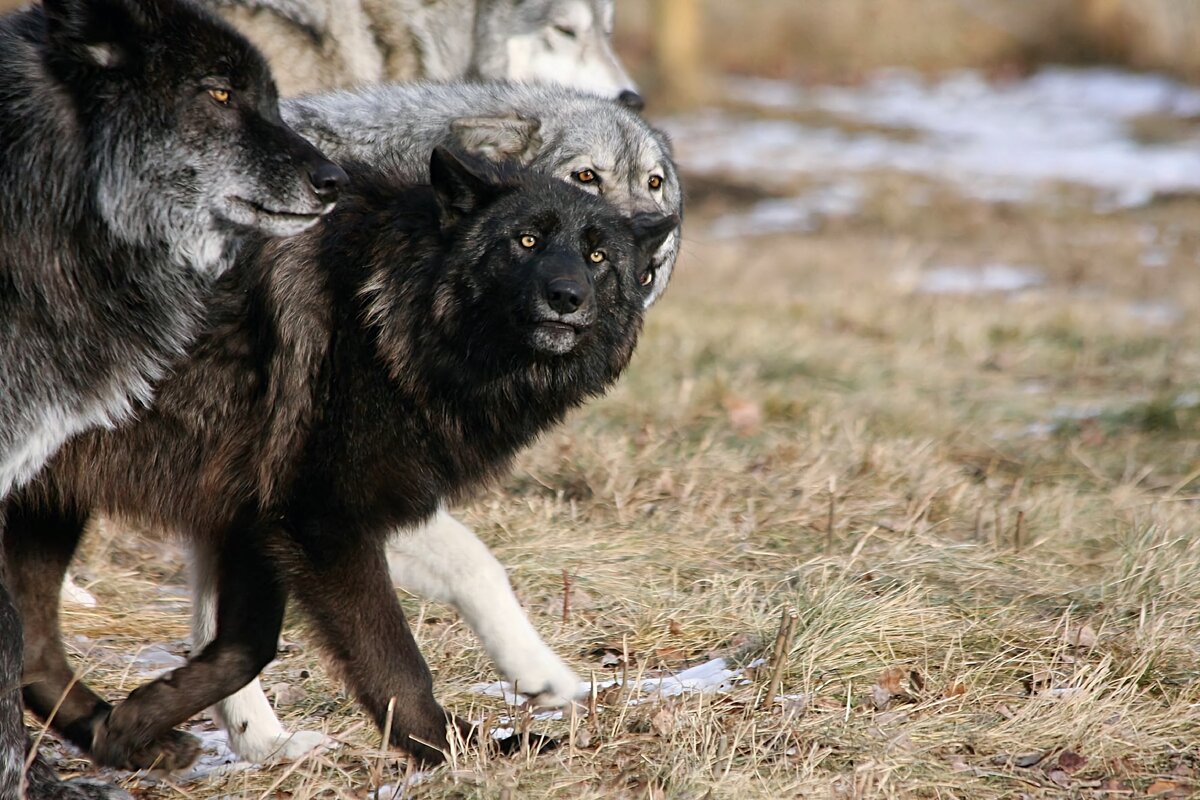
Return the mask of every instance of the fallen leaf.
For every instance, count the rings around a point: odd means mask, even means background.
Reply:
[[[964,683],[954,682],[947,689],[943,695],[948,698],[963,696],[967,693],[967,688]]]
[[[1041,762],[1047,754],[1043,751],[1036,751],[1017,755],[1012,758],[1012,764],[1020,768],[1032,768]]]
[[[280,682],[272,685],[267,692],[268,696],[274,698],[274,706],[277,708],[295,705],[304,701],[307,697],[307,692],[301,687],[284,682]]]
[[[1027,694],[1033,695],[1051,687],[1054,680],[1054,674],[1048,670],[1040,670],[1027,675],[1022,678],[1022,683]]]
[[[925,680],[918,670],[912,669],[909,673],[908,677],[909,677],[910,686],[918,693],[923,691],[925,687]]]
[[[763,420],[763,413],[760,405],[754,402],[739,398],[729,398],[725,404],[731,426],[736,433],[743,436],[751,436],[758,432],[761,428]]]
[[[899,667],[889,667],[882,672],[877,684],[893,695],[898,695],[904,693],[900,683],[904,678],[906,674],[905,670]]]
[[[668,626],[669,633],[673,635],[680,635],[683,631],[682,625],[677,621],[670,618]]]
[[[877,684],[871,687],[871,702],[876,709],[882,711],[886,709],[890,703],[893,694],[881,685]]]
[[[676,721],[676,717],[674,713],[670,708],[663,706],[651,719],[651,726],[658,735],[662,737],[668,737],[674,732]]]
[[[1065,751],[1059,755],[1057,763],[1058,768],[1069,773],[1074,773],[1088,763],[1088,758],[1071,751]]]
[[[1057,785],[1065,787],[1071,783],[1070,775],[1065,771],[1061,769],[1052,769],[1047,774],[1048,779]]]
[[[1090,624],[1086,624],[1081,627],[1068,629],[1065,638],[1066,642],[1069,646],[1081,649],[1090,649],[1095,647],[1098,641],[1098,637],[1096,632]]]
[[[1150,784],[1146,790],[1146,795],[1153,796],[1173,793],[1179,790],[1180,786],[1176,782],[1159,779]]]

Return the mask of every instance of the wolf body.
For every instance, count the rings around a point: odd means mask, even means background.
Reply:
[[[65,735],[101,763],[127,767],[185,765],[196,747],[171,728],[248,682],[273,658],[287,594],[299,600],[352,691],[381,727],[391,718],[389,741],[431,761],[441,759],[449,724],[469,733],[469,726],[447,715],[433,697],[431,681],[389,581],[385,544],[393,530],[425,522],[447,500],[497,474],[517,451],[578,403],[607,389],[630,360],[640,330],[650,256],[677,221],[665,216],[635,224],[599,199],[545,176],[500,174],[467,167],[439,149],[430,174],[435,188],[404,188],[393,179],[364,171],[356,175],[354,192],[317,231],[283,242],[261,242],[225,280],[212,305],[209,332],[160,389],[156,405],[131,426],[76,438],[10,506],[4,554],[27,631],[27,703]],[[100,509],[185,536],[218,589],[216,635],[185,666],[141,688],[113,708],[72,678],[56,623],[59,583],[89,514]]]
[[[212,282],[232,263],[238,240],[251,229],[282,235],[304,231],[331,207],[345,174],[282,123],[266,63],[244,38],[207,12],[180,0],[46,0],[42,6],[0,18],[0,178],[8,189],[0,196],[0,498],[29,479],[68,438],[92,427],[117,425],[151,398],[153,384],[185,350],[201,320],[203,300]],[[0,580],[0,798],[95,796],[107,790],[90,784],[59,784],[43,763],[35,761],[23,790],[26,741],[19,702],[20,627],[4,583]]]
[[[640,110],[643,101],[611,46],[615,0],[283,0],[206,0],[249,36],[268,55],[285,95],[369,85],[386,81],[474,79],[560,83],[601,94]]]

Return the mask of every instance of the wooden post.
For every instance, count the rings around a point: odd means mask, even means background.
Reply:
[[[702,103],[708,87],[704,72],[703,45],[703,15],[699,0],[654,0],[654,15],[652,29],[654,33],[657,96],[654,101],[669,107],[682,107]]]

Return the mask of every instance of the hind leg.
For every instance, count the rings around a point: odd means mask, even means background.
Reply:
[[[91,743],[91,726],[94,719],[107,713],[110,706],[74,676],[63,647],[58,614],[60,589],[63,577],[83,531],[84,518],[76,513],[33,513],[14,502],[10,511],[4,545],[4,554],[15,602],[20,609],[24,630],[25,701],[28,707],[43,719],[50,719],[53,728],[81,749],[87,750]]]
[[[263,552],[264,537],[252,529],[233,531],[219,557],[217,624],[216,636],[184,666],[136,689],[94,725],[91,754],[98,763],[116,767],[140,769],[155,766],[172,770],[189,765],[197,753],[196,747],[174,749],[162,747],[163,737],[172,734],[172,728],[249,683],[274,658],[287,597],[271,560]]]

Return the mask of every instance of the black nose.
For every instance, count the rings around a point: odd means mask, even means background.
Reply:
[[[309,179],[316,194],[322,201],[333,202],[337,200],[341,191],[349,183],[349,177],[342,168],[330,162],[324,162],[309,171]]]
[[[642,96],[637,92],[630,90],[623,90],[618,97],[618,102],[632,110],[639,112],[643,110],[645,106],[645,102]]]
[[[553,310],[561,314],[570,314],[578,310],[588,298],[588,287],[574,279],[560,277],[549,280],[545,285],[545,296],[548,303]]]

